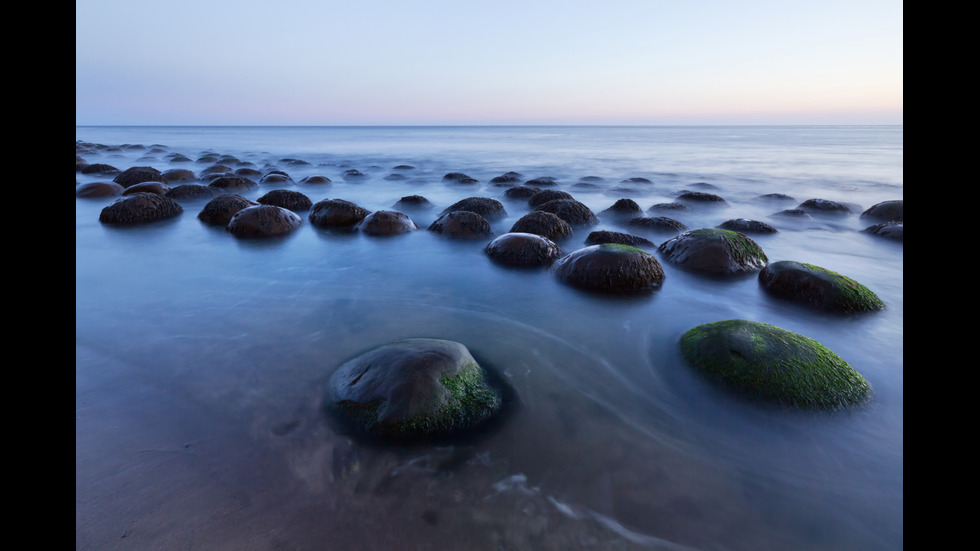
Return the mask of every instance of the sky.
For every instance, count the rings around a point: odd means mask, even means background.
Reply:
[[[415,125],[610,124],[614,125],[799,124],[903,124],[903,2],[899,0],[521,0],[76,0],[76,125]]]

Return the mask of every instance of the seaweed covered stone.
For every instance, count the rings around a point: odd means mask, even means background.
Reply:
[[[759,274],[759,282],[763,289],[774,296],[804,305],[811,308],[834,313],[855,313],[882,310],[885,306],[884,302],[873,292],[862,284],[848,277],[819,266],[793,261],[779,261],[767,265]]]
[[[752,272],[761,269],[768,263],[768,259],[761,247],[750,238],[738,232],[717,228],[703,228],[685,232],[662,243],[658,248],[666,260],[684,269],[718,275],[729,275]]]
[[[511,232],[500,236],[491,241],[485,248],[485,253],[496,263],[507,266],[521,268],[534,268],[550,266],[554,261],[562,256],[562,252],[559,246],[551,240],[541,235],[530,233],[519,233]]]
[[[301,226],[304,221],[296,213],[278,206],[262,204],[241,209],[233,215],[226,227],[227,231],[240,238],[265,238],[285,236],[293,232]]]
[[[837,409],[855,406],[867,401],[871,395],[871,388],[867,381],[842,358],[818,342],[803,335],[764,323],[737,319],[702,324],[689,330],[680,338],[680,347],[683,357],[693,369],[727,390],[748,398],[792,407],[812,409]]]
[[[661,265],[651,253],[635,247],[614,243],[606,243],[584,247],[557,260],[552,268],[560,281],[580,289],[594,292],[628,294],[648,292],[660,287],[666,276]]]
[[[477,362],[464,344],[448,340],[425,338],[401,340],[375,348],[342,364],[329,378],[323,402],[324,409],[336,422],[339,432],[388,440],[411,442],[461,435],[482,426],[500,413],[504,404],[504,393],[497,379]]]
[[[179,216],[183,211],[181,205],[174,200],[163,195],[142,192],[123,197],[101,211],[99,219],[101,223],[116,225],[135,225],[165,220]]]

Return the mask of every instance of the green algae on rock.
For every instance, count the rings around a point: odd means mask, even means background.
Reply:
[[[750,272],[760,269],[768,263],[768,259],[761,247],[750,238],[738,232],[719,228],[702,228],[685,232],[661,244],[658,249],[668,261],[685,269],[714,274],[727,275]]]
[[[662,266],[651,253],[632,246],[613,243],[605,243],[581,248],[559,259],[554,265],[555,275],[562,281],[574,287],[589,291],[608,293],[639,293],[653,290],[661,285],[665,277]]]
[[[810,264],[791,261],[780,261],[768,265],[759,273],[759,281],[763,289],[774,296],[796,302],[809,307],[834,313],[855,313],[882,310],[885,306],[884,302],[873,292],[862,284],[848,277],[824,268]]]
[[[412,338],[398,341],[378,347],[344,363],[330,376],[324,401],[324,408],[340,425],[341,432],[397,441],[416,441],[457,435],[481,426],[500,412],[504,402],[503,389],[492,383],[488,372],[480,366],[463,344],[448,340],[428,338]]]
[[[844,360],[815,340],[797,333],[764,323],[734,319],[702,324],[686,332],[680,339],[681,352],[686,361],[697,371],[730,390],[749,397],[793,407],[816,409],[839,409],[861,404],[871,396],[871,389],[866,380]]]

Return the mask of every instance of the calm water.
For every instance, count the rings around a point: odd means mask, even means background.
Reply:
[[[81,154],[88,163],[202,170],[206,163],[172,164],[167,154],[231,154],[258,167],[283,169],[296,180],[314,173],[332,178],[332,184],[291,186],[312,199],[343,198],[373,210],[388,209],[402,196],[422,194],[437,206],[430,211],[410,213],[422,231],[394,238],[326,234],[308,223],[284,240],[245,242],[196,220],[203,202],[184,202],[184,215],[171,221],[127,229],[102,226],[98,214],[113,199],[76,199],[76,549],[517,549],[888,550],[903,548],[903,245],[860,233],[869,223],[856,216],[791,223],[770,215],[813,197],[867,206],[903,197],[903,127],[506,127],[340,128],[76,127],[77,140],[119,147]],[[631,231],[600,213],[624,196],[644,207],[671,201],[683,189],[704,189],[724,197],[730,206],[676,215],[690,228],[714,226],[731,217],[754,218],[777,226],[779,233],[753,237],[773,260],[796,260],[816,264],[860,280],[886,301],[886,310],[869,315],[837,318],[808,311],[763,295],[754,276],[720,280],[689,274],[664,263],[664,287],[648,296],[623,299],[588,295],[563,286],[547,271],[514,271],[494,265],[483,255],[483,242],[455,242],[424,230],[443,208],[470,195],[502,198],[509,216],[491,225],[499,235],[530,209],[525,202],[509,200],[488,180],[510,170],[529,178],[550,176],[600,216],[599,229]],[[318,411],[322,388],[333,369],[354,355],[396,339],[420,335],[464,342],[482,362],[504,374],[516,389],[522,405],[500,430],[459,446],[381,449],[362,446],[333,434]],[[841,355],[871,383],[876,397],[868,407],[841,415],[788,412],[740,402],[718,392],[689,371],[676,349],[680,334],[697,324],[731,318],[758,320],[811,336]],[[447,172],[464,172],[481,183],[468,186],[441,181]],[[773,204],[757,199],[768,192],[791,195],[795,201]],[[589,230],[578,230],[563,249],[581,248]],[[369,175],[356,182],[342,178],[349,167]],[[585,175],[603,178],[593,187],[575,186]],[[659,244],[670,236],[636,232]],[[650,179],[650,184],[622,183],[635,176]],[[77,183],[107,179],[76,174]]]

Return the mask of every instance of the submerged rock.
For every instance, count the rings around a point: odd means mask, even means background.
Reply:
[[[308,210],[312,207],[312,202],[307,196],[300,192],[287,189],[276,189],[270,191],[257,199],[257,203],[278,206],[295,212]]]
[[[238,238],[257,238],[280,237],[291,233],[301,226],[303,222],[302,218],[292,211],[272,205],[261,205],[247,207],[234,214],[228,223],[227,230]]]
[[[879,310],[885,307],[884,302],[867,287],[848,277],[815,265],[791,261],[778,261],[766,266],[759,274],[759,281],[763,289],[771,295],[798,303],[811,308],[836,313],[853,313]]]
[[[391,207],[396,210],[425,210],[435,207],[426,197],[419,195],[410,195],[401,198]]]
[[[327,229],[352,229],[371,212],[352,202],[340,199],[326,199],[313,204],[308,216],[309,220],[314,226]]]
[[[549,201],[557,199],[575,199],[569,192],[555,189],[545,189],[533,194],[528,198],[528,205],[533,208],[535,208]]]
[[[563,254],[560,247],[551,240],[540,235],[529,233],[518,233],[512,232],[497,237],[485,247],[485,252],[491,259],[500,264],[513,267],[527,268],[548,267]]]
[[[727,202],[721,197],[717,195],[705,192],[693,191],[687,191],[680,194],[677,198],[678,201],[688,203],[714,205],[719,206],[727,206]]]
[[[742,233],[753,233],[762,234],[777,233],[778,231],[775,227],[760,221],[746,219],[744,218],[731,219],[721,223],[718,227],[724,229],[735,231]]]
[[[215,197],[208,202],[198,214],[198,219],[207,224],[217,226],[227,226],[233,216],[243,209],[259,204],[237,194],[223,194]]]
[[[573,227],[580,226],[596,225],[600,222],[595,215],[585,204],[573,199],[555,199],[539,205],[535,210],[552,213],[556,215]]]
[[[501,413],[504,402],[504,393],[498,380],[477,363],[466,346],[454,341],[435,339],[405,339],[379,347],[345,362],[329,378],[323,402],[324,410],[335,420],[341,433],[404,442],[416,442],[461,435],[477,429]]]
[[[120,173],[120,171],[117,167],[103,163],[95,163],[93,164],[88,164],[82,167],[79,172],[83,174],[98,174],[106,176],[111,175],[116,175]]]
[[[193,171],[186,169],[170,169],[162,172],[162,178],[165,183],[170,184],[182,182],[192,182],[197,180],[197,178]]]
[[[135,184],[127,188],[123,191],[123,195],[130,195],[136,193],[153,193],[161,195],[166,195],[170,188],[167,184],[157,181],[148,181]]]
[[[444,209],[439,216],[455,211],[468,211],[477,213],[490,221],[501,218],[507,215],[505,208],[501,202],[491,198],[483,197],[470,197],[461,200]]]
[[[744,320],[726,320],[701,325],[689,330],[680,339],[681,352],[686,361],[699,373],[728,390],[747,397],[799,408],[833,409],[851,407],[866,401],[871,396],[871,389],[866,380],[840,357],[813,339],[772,325]]]
[[[320,175],[313,175],[311,176],[307,176],[302,178],[299,183],[309,185],[328,184],[333,182],[328,177]]]
[[[113,181],[127,188],[136,184],[148,181],[161,181],[163,177],[161,172],[153,167],[145,166],[137,166],[129,168],[115,176]]]
[[[469,211],[453,211],[444,214],[438,218],[429,226],[428,230],[450,237],[462,239],[482,239],[491,236],[493,232],[488,221],[482,215]]]
[[[209,186],[197,184],[181,184],[171,188],[166,194],[166,196],[179,201],[184,200],[192,201],[197,200],[207,200],[223,193],[222,189],[214,188]]]
[[[368,235],[381,237],[398,235],[412,232],[416,230],[417,226],[408,215],[397,211],[379,210],[366,215],[357,226],[360,231]]]
[[[638,247],[655,247],[655,244],[646,238],[625,233],[602,230],[590,232],[585,241],[585,245],[597,245],[605,243],[614,243]]]
[[[662,216],[654,216],[652,217],[638,217],[629,219],[627,224],[634,227],[661,233],[676,233],[686,230],[687,226],[675,219]]]
[[[764,267],[769,261],[759,245],[743,234],[730,230],[714,228],[704,228],[689,231],[663,242],[658,249],[668,261],[685,269],[719,275],[728,275],[755,271]]]
[[[106,207],[101,211],[99,219],[102,223],[117,225],[136,225],[158,221],[176,217],[183,213],[183,208],[174,200],[162,195],[150,193],[136,193],[117,200],[112,204]]]
[[[243,176],[227,175],[222,175],[210,181],[209,186],[215,189],[227,192],[244,192],[259,189],[259,184],[248,178]]]
[[[533,211],[519,218],[510,229],[510,233],[530,233],[540,235],[554,241],[559,241],[570,237],[573,233],[572,227],[566,222],[556,215],[549,212],[539,211]]]
[[[97,198],[118,196],[122,194],[125,189],[124,187],[114,182],[90,182],[76,186],[76,197],[83,198]]]
[[[812,214],[819,215],[830,215],[841,216],[851,214],[853,211],[850,205],[840,202],[823,199],[810,199],[801,203],[797,208]]]
[[[886,222],[871,226],[862,230],[865,233],[900,242],[903,242],[903,222]]]
[[[534,195],[542,191],[540,188],[523,185],[517,185],[507,188],[504,192],[504,196],[509,199],[528,199]]]
[[[891,200],[878,203],[867,209],[861,213],[861,218],[866,218],[883,222],[903,222],[903,200]]]
[[[634,200],[627,198],[621,198],[615,202],[612,206],[602,211],[600,214],[623,218],[632,218],[642,216],[643,210]]]
[[[553,268],[556,275],[561,281],[579,289],[604,293],[621,293],[626,294],[646,292],[660,287],[665,277],[662,267],[655,257],[649,252],[627,245],[606,243],[586,247],[572,252],[556,261]]]

